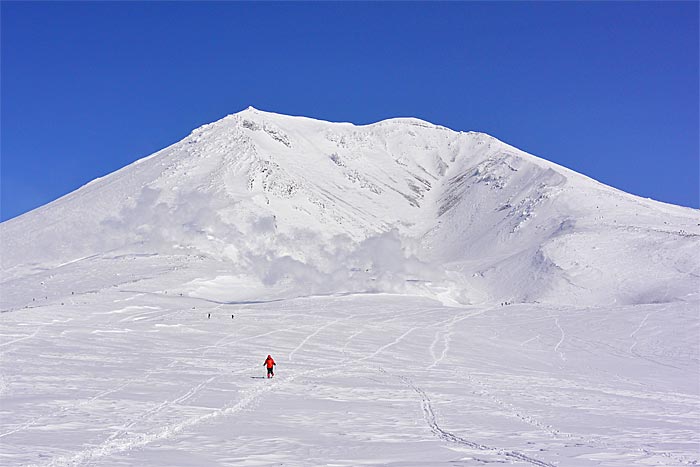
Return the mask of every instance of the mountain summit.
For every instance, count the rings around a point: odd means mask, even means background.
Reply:
[[[174,287],[187,294],[214,294],[223,301],[337,293],[382,292],[426,295],[450,303],[545,302],[587,304],[631,304],[685,300],[698,295],[700,215],[697,210],[660,203],[621,192],[568,169],[526,153],[483,133],[459,132],[413,118],[397,118],[363,126],[275,114],[250,108],[196,129],[183,140],[31,212],[0,225],[5,294],[3,306],[12,305],[12,282],[39,272],[89,265],[95,271],[103,261],[124,261],[124,273],[113,279],[117,286],[171,273]]]

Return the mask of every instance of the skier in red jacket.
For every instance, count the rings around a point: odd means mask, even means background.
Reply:
[[[267,367],[267,377],[270,378],[274,376],[274,374],[273,367],[277,365],[276,364],[273,358],[269,355],[268,355],[263,365]]]

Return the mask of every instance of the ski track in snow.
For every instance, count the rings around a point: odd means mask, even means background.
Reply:
[[[555,323],[561,334],[561,338],[560,339],[554,348],[554,351],[559,353],[559,355],[562,361],[566,361],[566,359],[564,353],[558,350],[564,341],[566,336],[564,331],[559,322],[558,316],[556,319],[555,317]]]
[[[488,312],[490,308],[485,309],[474,312],[469,312],[463,316],[456,316],[447,320],[442,323],[437,323],[436,326],[449,322],[445,329],[436,331],[435,337],[429,348],[430,353],[433,360],[432,364],[427,367],[427,369],[432,369],[441,363],[446,357],[450,348],[451,336],[452,330],[456,324],[462,321]],[[441,353],[439,357],[436,358],[435,349],[440,337],[442,337],[443,344]]]
[[[277,380],[253,390],[234,405],[214,410],[207,414],[190,418],[170,424],[157,431],[132,435],[119,436],[127,432],[117,433],[117,438],[111,438],[98,446],[89,448],[70,455],[57,457],[45,464],[34,464],[29,467],[58,467],[79,465],[95,459],[126,451],[140,448],[148,445],[156,441],[174,437],[186,429],[221,417],[233,415],[249,407],[266,393],[280,386],[288,384],[299,376],[316,372],[321,370],[312,370],[291,376],[281,381]],[[191,393],[196,392],[191,390],[182,397],[184,397]]]
[[[13,340],[12,341],[4,342],[0,344],[0,347],[4,347],[21,341],[33,338],[36,336],[43,326],[34,331],[33,333]]]
[[[629,337],[635,340],[634,341],[633,343],[630,347],[628,351],[633,354],[636,354],[634,350],[638,342],[636,338],[636,334],[643,328],[646,323],[648,319],[652,313],[650,312],[651,313],[647,313],[637,328],[631,333]]]
[[[164,402],[145,412],[114,433],[103,443],[98,446],[87,449],[71,455],[58,457],[45,464],[34,464],[28,467],[57,467],[79,465],[95,459],[130,450],[141,448],[156,441],[174,437],[187,428],[204,423],[219,417],[231,415],[246,409],[268,392],[278,387],[286,385],[301,376],[316,374],[329,375],[342,372],[342,368],[328,372],[329,368],[318,368],[295,374],[282,380],[275,379],[261,389],[253,390],[233,406],[216,409],[207,414],[191,418],[171,424],[155,432],[136,434],[129,434],[128,430],[141,421],[151,418],[158,413],[175,404],[181,403],[192,397],[205,386],[221,375],[212,376],[173,400]],[[374,357],[390,347],[398,343],[417,328],[413,327],[393,341],[377,349],[373,354],[357,360],[358,362]],[[317,328],[316,332],[307,335],[295,349],[297,350],[312,337],[331,325],[349,318],[344,317]],[[258,366],[239,370],[237,374],[248,373],[255,370]],[[105,394],[114,391],[105,391]]]
[[[109,436],[106,441],[97,446],[68,455],[56,457],[45,464],[33,464],[27,467],[56,467],[80,465],[95,459],[130,450],[141,448],[157,441],[173,437],[189,427],[201,424],[220,417],[234,414],[251,406],[267,392],[290,383],[299,377],[314,374],[323,374],[327,376],[342,372],[342,369],[318,368],[298,373],[284,379],[275,379],[261,389],[253,390],[233,406],[216,409],[207,414],[189,418],[179,422],[172,423],[157,431],[148,433],[130,434],[129,430],[140,422],[151,419],[156,415],[175,405],[183,403],[195,395],[204,387],[222,375],[222,373],[210,377],[190,389],[175,399],[163,402],[144,412]],[[290,356],[318,333],[334,324],[351,318],[358,315],[349,315],[321,326],[305,337],[290,354]],[[359,362],[375,356],[399,342],[417,328],[411,328],[395,340],[377,349],[372,355],[356,360]],[[5,436],[23,430],[48,418],[41,417],[4,434]],[[129,385],[134,382],[130,381],[117,388],[103,392],[84,403],[86,404]],[[244,374],[256,370],[257,366],[239,370],[233,374]],[[208,349],[214,348],[230,336],[224,336]],[[173,359],[169,366],[174,365],[179,360]]]
[[[37,328],[32,333],[7,342],[0,343],[0,348],[4,347],[37,337],[40,331],[44,330],[47,326],[51,326],[57,324],[65,324],[74,320],[70,318],[65,320],[60,320],[54,319],[50,322],[46,322],[39,324]],[[14,349],[10,348],[1,352],[0,351],[0,356],[2,356]]]
[[[419,327],[412,327],[407,331],[393,341],[379,348],[373,353],[364,357],[358,360],[361,361],[367,360],[375,357],[380,354],[387,349],[397,344],[403,340],[407,336]]]
[[[118,439],[129,433],[127,431],[141,421],[148,419],[170,407],[181,403],[191,398],[207,385],[224,373],[220,373],[207,379],[175,399],[163,402],[141,414],[122,428],[113,433],[107,440],[111,443],[99,457],[124,450],[119,447]],[[134,384],[137,380],[130,380],[116,387],[102,392],[84,401],[68,407],[64,407],[56,414],[38,417],[28,421],[6,432],[0,434],[0,438],[22,431],[45,422],[60,414],[80,407],[84,407],[97,400]],[[159,313],[159,317],[171,315],[182,311],[178,309],[163,314],[162,309],[154,307],[146,307],[156,310],[131,316],[118,321],[123,322],[143,321],[144,317]],[[353,316],[341,318],[319,328],[303,340],[292,353],[298,350],[312,337],[327,327],[340,321],[349,319]],[[195,349],[195,351],[204,350],[203,356],[214,349],[219,348],[222,343],[230,339],[231,335],[227,334],[212,345]],[[248,337],[239,341],[253,340],[263,336],[281,332],[308,327],[308,325],[301,325],[295,327],[272,331]],[[8,345],[32,338],[46,325],[42,325],[30,335],[2,344]],[[237,371],[233,374],[250,373],[258,368],[256,366]],[[81,464],[84,460],[80,456],[66,464],[56,464],[61,465]],[[159,367],[148,372],[141,381],[145,381],[155,372],[160,371]],[[134,444],[134,448],[148,444],[142,436],[142,440]],[[175,357],[166,367],[171,367],[180,361]],[[88,458],[94,458],[96,452],[103,452],[99,450],[92,450]],[[161,434],[152,438],[153,440],[162,439],[166,429]],[[220,304],[212,309],[211,313],[219,310],[224,304]],[[108,314],[118,313],[118,311],[111,310]],[[171,297],[177,299],[186,297]],[[140,309],[145,307],[135,307]],[[64,323],[70,320],[60,322]]]
[[[102,398],[103,397],[116,392],[128,386],[134,382],[130,381],[115,388],[103,391],[85,401],[79,402],[74,404],[69,407],[61,407],[58,412],[47,416],[42,416],[28,421],[16,427],[9,431],[0,434],[0,438],[25,430],[29,428],[43,423],[57,416],[59,416],[71,410],[89,405],[91,403]]]
[[[143,413],[108,437],[106,441],[97,446],[86,449],[70,455],[56,457],[45,464],[33,464],[29,467],[56,467],[80,465],[95,459],[126,451],[144,447],[156,441],[171,438],[190,427],[204,423],[223,416],[233,415],[251,406],[266,393],[278,387],[287,385],[300,376],[322,373],[328,374],[328,368],[319,368],[298,373],[286,378],[275,379],[264,386],[253,390],[234,405],[214,410],[207,414],[189,418],[168,425],[159,430],[146,433],[130,434],[129,429],[134,427],[139,422],[153,418],[157,414],[172,406],[185,402],[218,377],[222,376],[223,372],[208,378],[191,388],[180,396],[172,400],[163,402]],[[113,392],[132,383],[128,382],[118,388],[106,391],[90,399],[87,403]],[[26,424],[3,435],[8,435],[29,427],[47,417]],[[244,374],[257,370],[257,366],[239,370],[233,374]],[[307,336],[297,348],[301,347],[311,336],[316,334],[333,322],[317,329],[317,333]],[[175,358],[170,365],[177,363]],[[342,318],[334,322],[348,318]]]
[[[536,340],[540,340],[541,338],[541,336],[539,334],[525,341],[520,344],[521,346],[522,347],[531,342]]]
[[[101,392],[83,401],[75,403],[70,406],[61,407],[58,412],[50,415],[38,417],[32,420],[26,422],[18,426],[7,432],[0,434],[0,438],[19,432],[48,421],[56,417],[79,408],[87,407],[94,402],[128,387],[136,383],[137,379],[132,379],[116,387]],[[147,381],[152,375],[152,374],[162,369],[158,368],[147,372],[143,378],[137,381],[141,382]],[[178,359],[174,359],[164,368],[169,368],[178,363]],[[164,403],[158,407],[161,409],[168,405]],[[149,414],[159,412],[160,410],[155,411],[147,411]],[[146,418],[144,413],[139,419]]]
[[[203,388],[222,375],[216,375],[209,378],[197,385],[191,388],[186,392],[180,396],[172,400],[162,402],[155,407],[144,412],[108,437],[108,442],[121,437],[128,433],[128,431],[138,423],[144,420],[152,418],[153,416],[174,405],[181,404],[194,396]]]
[[[347,351],[348,347],[353,340],[358,336],[364,333],[365,331],[364,329],[360,329],[354,333],[350,336],[349,336],[344,345],[341,349],[341,353],[345,356],[346,360],[348,358],[347,353]]]
[[[655,358],[649,357],[651,356],[641,354],[635,350],[638,343],[636,336],[639,331],[645,326],[649,318],[655,312],[649,312],[644,318],[637,328],[630,334],[630,338],[634,339],[634,342],[627,351],[636,357],[646,360],[657,365],[675,369],[681,371],[685,371],[684,369],[666,362],[662,362]],[[670,305],[661,310],[655,313],[664,312],[672,306]]]
[[[609,444],[603,443],[598,440],[570,433],[563,432],[551,425],[543,423],[533,416],[526,413],[522,410],[517,408],[513,403],[506,402],[501,398],[492,393],[492,389],[485,383],[471,374],[467,374],[465,378],[471,385],[479,387],[479,395],[489,399],[511,416],[545,433],[553,439],[559,439],[563,438],[576,441],[590,447],[600,447],[611,448]]]
[[[424,418],[430,429],[437,437],[445,441],[466,447],[483,451],[487,451],[493,454],[503,456],[512,460],[517,460],[526,462],[539,467],[556,467],[555,465],[540,460],[516,451],[492,447],[466,439],[442,428],[438,423],[435,413],[432,407],[431,401],[425,391],[416,385],[408,378],[404,376],[399,376],[399,379],[416,392],[419,396],[421,402],[421,406]],[[387,373],[382,368],[381,371]]]
[[[451,329],[458,320],[457,317],[447,319],[435,324],[434,327],[444,326],[446,323],[450,323],[443,329],[438,329],[435,333],[434,338],[429,348],[429,352],[434,362],[427,369],[432,369],[444,360],[449,350],[449,345],[451,338]],[[437,357],[436,352],[437,343],[442,339],[442,349],[440,357]]]
[[[318,328],[313,332],[305,337],[300,344],[291,351],[288,355],[288,361],[293,361],[293,355],[298,351],[312,338],[318,334],[325,329],[342,321],[345,321],[355,316],[353,315],[337,319],[322,326]]]
[[[319,368],[293,374],[286,378],[275,379],[265,386],[244,390],[239,400],[219,408],[209,409],[208,413],[171,421],[164,426],[143,433],[132,433],[131,429],[142,429],[156,420],[157,416],[191,399],[226,372],[211,373],[179,395],[154,405],[125,423],[100,443],[70,454],[56,456],[45,464],[33,464],[34,466],[55,467],[83,464],[118,453],[142,448],[154,442],[175,437],[186,429],[252,408],[264,395],[276,388],[284,387],[300,376],[322,374],[326,377],[333,374],[341,373],[346,365],[371,360],[404,341],[422,327],[409,325],[387,328],[388,333],[396,337],[376,347],[374,351],[365,348],[364,356],[357,355],[356,351],[351,352],[352,358],[347,353],[352,341],[368,329],[362,329],[349,333],[343,345],[332,348],[344,357],[339,370],[337,365],[326,369]],[[554,465],[528,455],[520,451],[486,445],[455,434],[440,425],[431,400],[425,391],[406,376],[399,376],[400,380],[419,396],[424,419],[433,434],[443,441],[497,456],[511,462],[522,462],[541,467],[554,467]],[[228,343],[237,343],[276,333],[304,330],[303,336],[299,336],[299,342],[288,354],[289,360],[321,332],[341,323],[358,317],[369,318],[368,322],[384,325],[398,321],[395,312],[373,311],[369,313],[350,314],[319,324],[308,325],[308,321],[300,324],[237,339],[237,328],[221,337],[212,345],[190,348],[187,353],[203,351],[203,355]],[[472,384],[481,387],[480,395],[485,396],[511,415],[556,439],[563,438],[580,441],[589,447],[615,452],[627,449],[622,446],[604,443],[594,439],[563,432],[538,420],[497,395],[482,381],[468,373],[465,378]],[[494,308],[488,308],[454,315],[429,325],[424,329],[437,328],[432,337],[428,337],[425,343],[432,362],[425,368],[431,369],[442,363],[450,351],[450,343],[457,323],[484,313]],[[553,318],[561,337],[551,351],[557,353],[562,360],[567,361],[560,349],[566,337],[558,317],[546,316],[528,321],[535,322]],[[137,381],[133,380],[111,389],[101,392],[77,405],[62,408],[63,411],[86,405]],[[36,418],[1,434],[1,438],[47,421],[54,415]],[[645,450],[648,456],[663,456],[686,463],[686,459],[667,452]],[[630,335],[633,339],[647,322],[650,312]],[[233,374],[245,374],[258,369],[257,365],[239,370]],[[146,381],[151,373],[161,371],[160,367],[151,370],[139,381]],[[172,358],[168,368],[178,363],[180,358]],[[523,342],[520,346],[539,338],[538,335]],[[620,395],[638,397],[632,394],[620,393]],[[520,326],[516,321],[507,326]],[[590,347],[597,344],[583,341]],[[161,311],[165,316],[174,313]],[[682,403],[687,403],[687,399],[678,399]],[[218,305],[214,310],[220,309],[224,305]],[[379,371],[386,373],[380,366]],[[628,449],[637,449],[631,445]]]

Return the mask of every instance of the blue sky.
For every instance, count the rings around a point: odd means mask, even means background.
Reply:
[[[5,220],[49,202],[87,183],[175,142],[195,128],[251,105],[262,110],[363,124],[397,116],[414,116],[458,130],[486,132],[508,143],[636,195],[697,208],[700,204],[698,2],[396,3],[80,2],[70,3],[1,2],[0,219]]]

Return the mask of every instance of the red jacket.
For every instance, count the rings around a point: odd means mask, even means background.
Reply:
[[[269,354],[266,359],[264,364],[267,368],[271,368],[276,364],[273,359]]]

